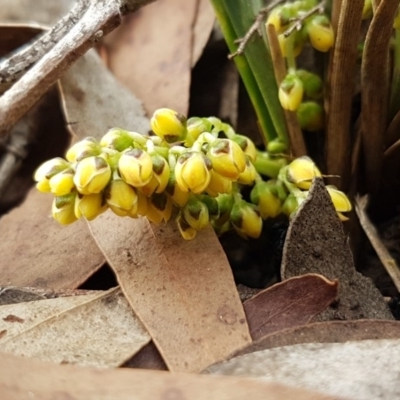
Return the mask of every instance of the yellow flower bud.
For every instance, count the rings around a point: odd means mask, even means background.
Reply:
[[[74,171],[69,168],[51,177],[48,182],[51,192],[57,196],[63,196],[70,193],[75,186],[73,179],[74,177]]]
[[[291,37],[285,37],[283,33],[278,34],[278,40],[281,52],[283,57],[287,57],[288,53],[290,50],[289,46],[293,46],[292,47],[293,56],[295,57],[299,56],[303,49],[304,45],[304,38],[301,32],[302,31],[296,31],[290,34]]]
[[[190,141],[193,142],[199,137],[201,133],[208,132],[210,132],[212,128],[212,124],[207,119],[203,118],[196,117],[192,117],[187,120],[187,128],[188,138],[190,138]]]
[[[165,108],[162,108],[155,111],[150,121],[151,128],[155,134],[163,139],[168,143],[173,143],[185,140],[187,134],[186,123],[186,117],[179,113],[173,110]]]
[[[399,8],[394,19],[393,26],[394,29],[399,30],[400,30],[400,8]]]
[[[92,137],[88,137],[76,143],[67,151],[66,155],[66,159],[71,162],[76,162],[81,160],[87,157],[94,156],[98,156],[101,151],[100,145],[96,139]]]
[[[175,174],[171,173],[170,177],[166,191],[171,198],[173,202],[176,206],[183,207],[187,202],[191,194],[187,191],[183,191],[177,183],[176,181]]]
[[[293,13],[291,8],[289,4],[284,4],[286,5],[281,5],[276,7],[270,12],[266,22],[266,26],[270,24],[274,26],[277,33],[280,33],[284,31],[288,28],[290,23],[290,19],[295,16]]]
[[[315,177],[320,177],[321,173],[315,164],[308,156],[303,156],[296,159],[289,164],[286,168],[286,178],[288,182],[293,184],[297,186],[298,188],[308,190],[311,186],[312,182]]]
[[[111,169],[108,163],[101,157],[97,157],[93,156],[82,159],[77,165],[74,180],[75,185],[79,193],[86,195],[96,193],[100,193],[107,185],[111,177]]]
[[[257,150],[253,141],[249,138],[243,135],[236,134],[232,139],[234,141],[239,144],[239,145],[245,154],[245,155],[249,157],[252,162],[256,161],[257,155]]]
[[[211,161],[213,170],[224,177],[233,180],[237,180],[240,173],[244,172],[246,165],[246,160],[244,152],[236,142],[228,139],[216,139],[210,146],[207,153],[208,156]]]
[[[330,185],[327,185],[326,188],[331,198],[333,204],[338,214],[339,218],[343,221],[349,220],[348,219],[348,218],[341,213],[344,212],[348,212],[352,210],[352,206],[346,194],[339,190],[334,186]]]
[[[134,215],[137,213],[138,205],[138,196],[134,188],[121,179],[113,179],[109,185],[106,189],[105,194],[105,199],[108,206],[116,215],[123,216]]]
[[[105,211],[107,207],[103,207],[102,202],[102,193],[94,193],[96,194],[82,195],[77,195],[75,200],[74,211],[76,217],[79,218],[82,216],[88,220],[92,220]]]
[[[261,235],[262,227],[262,219],[255,205],[242,200],[235,203],[232,209],[230,216],[230,220],[234,228],[239,235],[247,239],[247,237],[257,238]]]
[[[133,139],[129,132],[125,130],[118,128],[112,128],[103,136],[99,144],[103,147],[111,148],[121,152],[133,146]]]
[[[121,156],[119,160],[118,165],[119,172],[123,180],[134,187],[141,187],[149,183],[153,175],[153,165],[152,160],[149,154],[143,150],[135,148],[124,152]]]
[[[301,79],[295,74],[289,73],[280,84],[279,90],[278,94],[281,105],[284,109],[292,111],[296,111],[300,104],[302,100],[303,96],[303,85]]]
[[[327,16],[323,15],[316,15],[311,18],[306,27],[309,38],[312,45],[316,50],[323,52],[327,52],[333,47],[335,38],[334,37],[334,32],[330,22]]]
[[[156,194],[158,193],[156,193],[152,195],[152,196],[149,200],[149,205],[157,212],[161,215],[161,222],[163,219],[166,223],[171,218],[172,210],[172,201],[170,197],[165,193]]]
[[[253,184],[255,179],[257,175],[257,172],[253,164],[250,160],[250,158],[246,156],[246,166],[245,170],[241,173],[239,174],[237,182],[245,185],[249,185]]]
[[[373,11],[372,0],[364,0],[364,4],[362,14],[362,18],[363,20],[371,18],[373,15]]]
[[[165,189],[168,184],[170,175],[170,167],[168,163],[165,158],[157,154],[151,155],[153,166],[153,175],[157,182],[157,186],[155,190],[156,193],[162,193]]]
[[[70,168],[71,164],[62,158],[58,157],[47,161],[40,165],[36,171],[35,170],[34,179],[37,183],[36,187],[40,191],[46,193],[51,191],[51,188],[49,182],[50,179],[57,174],[65,170]]]
[[[156,209],[149,199],[148,198],[147,207],[146,216],[150,222],[157,224],[159,224],[163,221],[163,217],[161,213]]]
[[[183,209],[183,214],[184,218],[189,225],[193,228],[199,231],[205,228],[209,225],[209,212],[207,207],[205,203],[194,197],[191,197],[188,202]]]
[[[144,195],[142,193],[138,192],[137,195],[138,195],[137,208],[137,213],[135,213],[139,216],[146,216],[148,208],[148,202],[149,204],[148,198]],[[131,217],[134,217],[133,213],[132,215],[130,214]]]
[[[217,197],[219,194],[224,193],[231,193],[232,191],[232,181],[222,176],[213,170],[210,170],[210,176],[211,176],[209,184],[206,189],[206,191],[210,196]]]
[[[76,194],[72,193],[64,196],[58,196],[54,198],[52,205],[52,215],[54,219],[58,222],[63,225],[67,225],[76,222],[77,218],[74,211],[75,200]]]
[[[178,228],[182,236],[185,240],[193,240],[197,234],[197,230],[191,227],[184,218],[180,212],[176,220]]]
[[[210,160],[200,152],[192,151],[182,154],[178,159],[175,168],[175,178],[178,185],[182,191],[186,192],[191,191],[196,194],[202,193],[207,187],[211,178],[210,172],[211,166]]]
[[[272,185],[266,182],[261,181],[256,184],[253,188],[250,195],[251,201],[258,206],[260,214],[263,219],[270,218],[275,218],[281,213],[282,209],[282,205],[281,201],[278,196],[274,191]]]

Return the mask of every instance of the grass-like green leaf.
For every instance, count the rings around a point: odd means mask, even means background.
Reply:
[[[263,38],[258,35],[254,35],[245,47],[244,54],[235,57],[234,59],[238,69],[254,107],[266,142],[268,142],[278,137],[285,143],[288,144],[288,136],[283,111],[279,102],[278,95],[278,90],[275,78],[273,66],[271,58]],[[243,1],[221,0],[210,0],[213,6],[222,31],[230,51],[234,52],[237,48],[236,40],[243,37],[253,23],[256,15],[262,6],[260,0]]]

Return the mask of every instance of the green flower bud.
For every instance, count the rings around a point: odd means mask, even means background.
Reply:
[[[244,153],[244,154],[248,156],[253,163],[256,160],[257,156],[257,150],[253,141],[249,138],[243,135],[236,134],[236,135],[232,137],[232,140],[238,144]]]
[[[234,228],[240,236],[247,239],[249,237],[253,238],[257,238],[261,235],[262,227],[262,219],[256,206],[245,201],[242,200],[235,203],[231,211],[230,220]]]
[[[263,219],[270,218],[275,218],[281,213],[282,209],[282,204],[277,194],[273,189],[272,185],[266,182],[261,181],[256,183],[251,192],[250,197],[253,204],[257,205],[261,216]]]
[[[334,32],[330,22],[326,15],[316,15],[311,17],[306,26],[307,32],[311,43],[314,48],[319,51],[323,52],[327,52],[333,47],[335,38],[334,37]]]
[[[268,143],[267,148],[267,152],[272,155],[277,154],[282,154],[286,152],[287,148],[287,144],[282,141],[281,139],[277,138],[275,138]]]
[[[179,113],[173,110],[165,108],[162,108],[155,111],[150,121],[151,128],[155,134],[163,139],[168,143],[173,143],[183,141],[185,140],[187,134],[186,123],[186,117]]]
[[[215,198],[208,195],[202,194],[204,195],[197,195],[198,199],[206,205],[208,209],[209,217],[211,219],[218,219],[220,216],[219,204],[217,200]]]
[[[136,215],[138,208],[138,195],[133,187],[129,185],[121,179],[113,179],[106,189],[105,194],[105,199],[108,206],[116,215],[123,216],[131,216]]]
[[[292,218],[296,212],[299,206],[298,200],[297,200],[296,196],[292,193],[290,193],[284,202],[282,206],[282,211],[288,218]]]
[[[176,221],[178,228],[182,236],[185,240],[193,240],[197,234],[197,230],[191,227],[184,218],[182,214],[180,212],[177,217]]]
[[[86,138],[76,143],[67,151],[66,155],[66,159],[71,162],[77,162],[87,157],[96,156],[100,154],[101,150],[101,146],[95,138],[91,137],[86,137]]]
[[[301,103],[297,111],[297,116],[301,129],[306,130],[311,132],[315,132],[323,129],[324,125],[324,112],[323,108],[319,103],[311,101]]]
[[[220,194],[223,193],[231,193],[232,191],[232,181],[222,176],[213,170],[210,171],[210,176],[211,176],[209,184],[206,189],[207,193],[211,196],[216,197]]]
[[[302,100],[303,96],[303,84],[301,80],[297,75],[293,73],[289,73],[284,79],[281,83],[279,89],[279,98],[281,105],[284,109],[292,111],[296,111],[300,104]]]
[[[95,218],[107,209],[107,207],[103,207],[102,202],[102,193],[94,193],[96,194],[82,195],[77,195],[75,199],[74,211],[75,215],[78,219],[82,216],[88,220],[92,220]]]
[[[201,201],[195,197],[191,197],[183,209],[183,214],[184,218],[189,225],[193,228],[199,231],[205,228],[209,225],[209,213],[206,204]]]
[[[153,175],[153,165],[152,160],[149,154],[143,150],[134,148],[136,149],[127,150],[122,154],[119,160],[118,165],[119,172],[123,180],[134,187],[141,187],[149,183]]]
[[[228,139],[216,139],[210,146],[207,153],[208,156],[211,161],[213,170],[224,177],[233,180],[237,180],[240,173],[244,172],[246,165],[246,159],[243,151],[237,143]]]
[[[48,184],[49,182],[50,191],[57,196],[63,196],[70,193],[75,186],[74,181],[74,172],[70,167],[58,173],[50,178]]]
[[[182,191],[186,192],[191,191],[196,194],[202,193],[207,187],[210,181],[211,176],[210,174],[211,164],[209,159],[200,152],[191,151],[183,154],[178,158],[175,168],[175,175],[176,181]]]
[[[107,185],[111,177],[111,169],[108,163],[101,157],[96,157],[94,156],[85,158],[78,162],[74,179],[75,185],[79,193],[86,195],[96,193],[100,193]]]
[[[111,148],[121,152],[133,146],[133,139],[129,131],[124,130],[119,128],[112,128],[103,136],[99,144],[103,147]]]
[[[321,173],[315,164],[310,158],[306,156],[302,156],[292,161],[286,168],[286,178],[289,183],[296,185],[299,189],[303,189],[308,190],[311,186],[312,182],[315,177],[320,177]]]
[[[62,158],[58,157],[47,161],[39,166],[34,175],[34,179],[37,183],[36,187],[40,191],[46,193],[51,192],[51,188],[49,182],[50,179],[55,175],[65,170],[70,168],[71,164]]]
[[[245,170],[241,173],[239,174],[237,182],[246,185],[252,185],[257,175],[257,172],[253,164],[250,160],[250,158],[246,156],[246,166]]]
[[[321,99],[323,95],[323,83],[321,78],[316,74],[310,72],[303,69],[299,69],[301,70],[296,70],[296,75],[302,80],[305,95],[311,99],[316,100]]]
[[[58,196],[54,198],[52,205],[52,215],[54,219],[58,222],[63,225],[67,225],[72,223],[77,220],[74,210],[75,201],[76,193],[73,193],[62,196]]]

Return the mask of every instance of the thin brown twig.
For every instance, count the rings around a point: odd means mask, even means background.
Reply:
[[[48,52],[61,38],[67,34],[70,29],[77,23],[89,6],[89,0],[79,0],[70,11],[67,15],[62,18],[48,31],[44,33],[36,40],[22,50],[11,56],[1,63],[0,64],[0,84],[2,84],[14,82],[34,64]]]
[[[248,30],[243,38],[237,39],[235,43],[239,44],[238,48],[235,52],[228,55],[228,59],[232,59],[237,56],[243,54],[244,51],[247,44],[254,34],[258,31],[261,36],[261,29],[260,27],[269,12],[278,5],[287,0],[275,0],[270,4],[259,11],[256,17],[254,22]]]
[[[318,13],[320,14],[324,12],[324,8],[326,3],[326,0],[322,0],[319,4],[303,14],[302,13],[299,17],[293,18],[292,17],[289,21],[294,23],[291,27],[286,30],[283,34],[286,38],[291,35],[294,31],[298,31],[301,29],[304,22],[307,18],[313,15]]]
[[[90,6],[86,12],[71,30],[19,80],[0,98],[0,137],[6,135],[17,120],[25,114],[36,102],[61,76],[71,65],[91,48],[105,35],[114,29],[120,24],[121,14],[132,12],[145,5],[156,0],[92,0]]]

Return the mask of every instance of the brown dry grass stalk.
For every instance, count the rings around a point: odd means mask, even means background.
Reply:
[[[342,178],[338,186],[343,190],[347,190],[350,179],[350,157],[351,153],[350,130],[351,111],[354,88],[358,38],[361,24],[361,17],[364,0],[343,0],[338,23],[336,43],[333,52],[328,80],[328,97],[327,124],[326,153],[327,171],[329,175],[338,175]]]
[[[365,160],[365,169],[367,181],[367,188],[373,199],[378,192],[381,184],[383,163],[384,141],[384,134],[387,128],[387,124],[390,90],[389,54],[390,40],[392,36],[393,21],[398,9],[398,2],[391,0],[382,0],[377,8],[366,36],[362,65],[361,76],[362,98],[362,125],[363,145]]]

